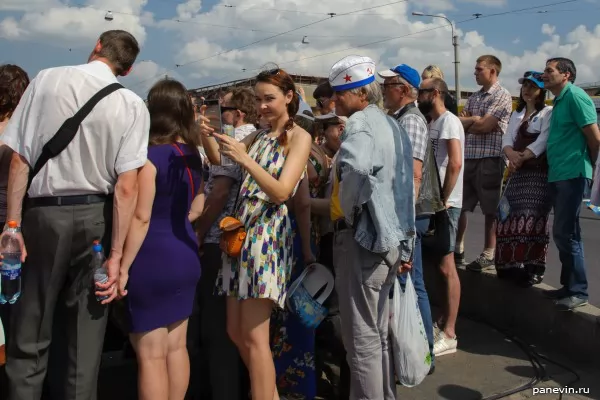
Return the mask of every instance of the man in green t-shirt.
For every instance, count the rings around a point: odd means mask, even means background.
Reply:
[[[586,304],[588,299],[587,282],[579,217],[580,209],[585,190],[589,186],[592,175],[592,164],[596,162],[600,143],[600,133],[597,125],[597,117],[594,105],[590,97],[580,88],[574,85],[576,74],[576,67],[571,60],[564,58],[552,58],[547,61],[543,77],[545,88],[553,93],[555,97],[550,129],[547,145],[547,155],[549,166],[549,187],[554,210],[553,237],[559,252],[559,256],[562,264],[561,279],[562,288],[545,292],[549,297],[556,300],[557,307],[562,310],[570,310]]]

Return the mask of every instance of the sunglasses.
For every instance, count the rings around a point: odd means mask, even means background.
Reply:
[[[328,102],[332,99],[328,99],[320,100],[322,99],[317,99],[316,101],[316,105],[318,108],[322,108],[326,105],[324,104]]]
[[[526,78],[532,78],[541,82],[543,73],[533,71],[526,71],[523,77]]]
[[[239,108],[225,106],[221,106],[220,108],[221,110],[221,114],[227,111],[237,111],[238,109]]]
[[[385,91],[388,87],[399,86],[406,86],[404,83],[396,82],[392,83],[384,83],[380,84],[381,88]]]
[[[280,69],[279,68],[276,68],[272,69],[260,72],[257,76],[257,78],[264,78],[277,75],[280,73]]]

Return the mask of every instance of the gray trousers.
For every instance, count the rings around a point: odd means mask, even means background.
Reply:
[[[97,302],[94,294],[93,273],[90,267],[93,241],[100,239],[105,249],[109,249],[112,217],[112,201],[90,205],[34,207],[25,210],[22,228],[28,255],[22,271],[22,295],[14,307],[7,358],[6,372],[9,380],[9,400],[39,400],[42,394],[43,384],[48,368],[48,359],[53,330],[54,314],[59,301],[66,312],[64,325],[55,327],[54,332],[63,334],[67,345],[66,354],[57,354],[62,359],[57,362],[66,366],[64,373],[60,374],[64,389],[59,398],[66,400],[96,400],[97,382],[108,312],[108,307]]]
[[[334,264],[336,275],[336,288],[338,292],[343,341],[351,374],[350,400],[395,400],[395,382],[392,377],[393,366],[388,351],[389,295],[391,286],[396,275],[395,268],[391,270],[378,254],[370,252],[359,245],[353,238],[354,230],[346,229],[335,233],[333,249]],[[396,265],[399,257],[398,248],[384,254],[391,265]]]

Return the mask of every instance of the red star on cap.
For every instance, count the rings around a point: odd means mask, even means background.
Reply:
[[[344,78],[344,79],[346,82],[350,82],[352,79],[352,77],[347,74],[346,75]]]

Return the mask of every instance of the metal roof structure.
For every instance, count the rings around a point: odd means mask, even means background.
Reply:
[[[256,80],[254,76],[250,78],[242,79],[211,85],[189,90],[190,94],[195,97],[203,97],[206,99],[214,99],[222,97],[228,90],[235,87],[254,86]],[[313,108],[315,105],[315,101],[312,95],[315,89],[319,84],[327,79],[324,77],[290,74],[295,83],[303,88],[307,99],[304,100]]]

